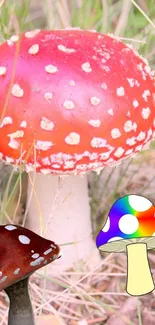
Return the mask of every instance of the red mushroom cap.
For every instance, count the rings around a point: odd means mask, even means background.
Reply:
[[[25,163],[27,171],[35,169],[44,173],[55,173],[60,174],[79,173],[100,168],[117,163],[122,159],[142,149],[152,138],[155,127],[155,91],[154,78],[147,61],[140,56],[129,46],[122,43],[119,39],[112,36],[93,32],[92,31],[72,30],[42,31],[38,30],[24,33],[19,36],[12,36],[10,40],[0,45],[0,138],[4,140],[0,144],[1,159],[15,164],[18,162]]]
[[[52,241],[43,238],[31,231],[25,228],[15,225],[4,225],[0,227],[0,290],[2,290],[24,278],[28,277],[38,269],[50,263],[54,260],[60,257],[60,251],[59,247]]]

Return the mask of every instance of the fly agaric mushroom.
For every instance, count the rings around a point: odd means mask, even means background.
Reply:
[[[0,249],[1,253],[0,264],[0,290],[5,290],[10,300],[9,318],[8,325],[34,325],[33,314],[28,289],[28,284],[29,278],[35,271],[44,266],[61,257],[60,248],[52,241],[43,238],[29,230],[25,228],[15,225],[4,225],[0,227]]]
[[[92,256],[93,248],[96,252],[92,236],[86,175],[82,178],[77,175],[83,175],[88,171],[98,171],[107,166],[112,166],[119,163],[123,159],[141,150],[152,138],[155,127],[154,95],[155,91],[153,76],[147,61],[140,56],[130,47],[111,35],[105,35],[96,32],[71,29],[67,30],[43,31],[37,30],[24,33],[7,41],[0,46],[0,136],[3,140],[0,144],[1,158],[8,163],[24,165],[27,172],[36,172],[34,186],[36,192],[32,194],[31,185],[29,181],[28,196],[32,198],[28,205],[27,227],[39,233],[37,196],[44,221],[46,225],[46,236],[50,237],[59,242],[70,242],[79,241],[78,245],[65,246],[66,257],[62,267],[66,268],[72,266],[74,261]],[[70,175],[63,180],[62,186],[59,186],[60,176]]]
[[[130,295],[137,296],[146,294],[154,290],[154,285],[147,255],[147,249],[153,249],[155,245],[155,207],[150,200],[142,196],[136,195],[128,195],[119,199],[115,202],[110,210],[108,217],[104,226],[98,235],[96,241],[97,246],[101,251],[110,252],[127,252],[128,260],[127,285],[127,291]]]

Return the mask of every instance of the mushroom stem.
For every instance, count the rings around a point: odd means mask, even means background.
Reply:
[[[91,223],[87,180],[86,176],[81,177],[79,176],[70,176],[63,178],[50,175],[43,175],[40,173],[35,174],[34,192],[30,181],[28,188],[28,198],[27,203],[28,215],[26,221],[26,227],[43,236],[56,242],[60,245],[66,243],[73,243],[70,245],[65,245],[63,248],[63,258],[55,262],[55,265],[52,265],[52,270],[61,271],[73,267],[74,263],[78,264],[79,260],[87,261],[92,267],[100,262],[99,254],[92,236],[92,230]],[[39,216],[40,210],[42,215],[44,227],[42,234],[41,232],[41,225]],[[33,172],[29,175],[33,180]],[[50,266],[48,266],[48,271],[50,274]]]
[[[34,320],[32,307],[28,289],[28,284],[29,278],[26,278],[22,280],[21,281],[14,284],[5,289],[10,301],[9,313],[8,320],[8,325],[34,325]]]
[[[128,266],[127,279],[127,291],[130,295],[137,296],[146,294],[154,290],[154,285],[148,259],[147,252],[147,244],[145,243],[133,243],[135,244],[131,244],[127,245]]]

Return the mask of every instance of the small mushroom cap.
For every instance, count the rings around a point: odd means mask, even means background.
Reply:
[[[97,236],[96,240],[96,244],[99,249],[103,251],[112,252],[126,252],[126,245],[133,243],[142,242],[147,243],[147,248],[151,249],[155,247],[155,207],[150,200],[142,196],[136,195],[127,195],[117,200],[113,205],[110,210],[108,217],[104,226]]]
[[[25,228],[15,225],[4,225],[0,227],[0,291],[26,277],[30,276],[33,273],[38,269],[50,263],[56,259],[60,257],[60,251],[59,246],[52,241],[43,238],[31,231]]]
[[[155,126],[155,89],[153,73],[147,62],[130,47],[111,35],[106,35],[89,31],[70,29],[72,30],[39,31],[39,30],[23,33],[0,45],[0,136],[3,140],[0,144],[0,155],[3,160],[15,164],[24,164],[27,171],[36,170],[45,174],[51,173],[60,174],[70,174],[83,173],[90,170],[99,170],[106,166],[112,166],[118,163],[123,159],[141,150],[153,137]]]

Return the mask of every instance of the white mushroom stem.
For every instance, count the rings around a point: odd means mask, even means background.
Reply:
[[[147,252],[147,244],[145,243],[133,243],[135,244],[131,244],[127,245],[128,263],[128,270],[127,275],[128,273],[127,282],[127,291],[130,295],[137,296],[146,294],[154,290],[154,285],[148,259]]]
[[[91,223],[87,181],[86,175],[82,177],[78,176],[70,176],[63,178],[55,176],[30,173],[29,176],[30,178],[28,188],[27,210],[28,214],[26,221],[26,227],[39,234],[43,235],[44,237],[56,242],[59,245],[72,242],[80,242],[75,244],[69,245],[62,247],[63,253],[62,257],[52,265],[52,269],[64,270],[70,268],[75,264],[77,266],[80,260],[87,262],[88,260],[88,266],[98,265],[99,261],[99,253],[96,247],[95,242],[92,237],[92,230]],[[36,178],[32,187],[33,178]],[[42,219],[43,221],[43,228],[42,225]]]

